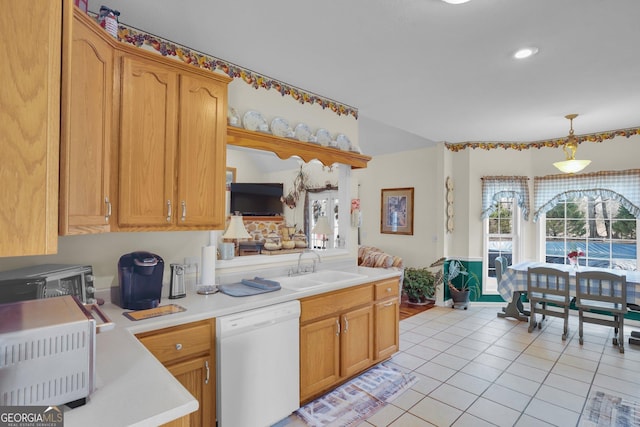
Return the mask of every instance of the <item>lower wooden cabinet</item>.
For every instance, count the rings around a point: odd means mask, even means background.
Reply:
[[[396,298],[381,302],[375,304],[375,329],[376,333],[375,342],[375,359],[384,359],[389,357],[398,351],[399,339],[399,300]]]
[[[138,338],[156,358],[163,363],[176,378],[199,402],[199,409],[195,412],[173,421],[164,425],[173,427],[184,426],[214,426],[216,418],[215,403],[215,321],[211,319],[150,332],[138,334]]]
[[[374,285],[375,289],[375,298],[376,302],[374,306],[375,316],[375,347],[374,356],[376,360],[386,359],[399,350],[399,322],[400,288],[398,279],[389,279],[378,282]]]
[[[317,393],[327,389],[340,380],[340,317],[336,316],[309,323],[300,327],[300,395],[301,401],[305,401],[310,397]]]
[[[399,349],[399,292],[398,278],[393,278],[311,297],[301,300],[300,355],[300,394],[301,404],[305,403],[389,357]]]
[[[371,306],[353,310],[346,313],[341,316],[342,323],[341,330],[341,377],[349,377],[370,367],[374,359],[373,355],[374,343],[374,325],[373,310]]]

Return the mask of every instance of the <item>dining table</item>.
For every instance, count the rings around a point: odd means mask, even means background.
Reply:
[[[498,291],[501,296],[508,304],[503,309],[502,317],[512,317],[518,320],[525,321],[529,320],[529,314],[523,310],[521,301],[522,295],[527,293],[527,276],[529,267],[542,267],[553,268],[564,271],[568,271],[570,275],[570,280],[569,287],[571,296],[576,296],[576,271],[600,271],[607,272],[619,275],[623,274],[626,276],[627,284],[626,297],[627,305],[636,309],[640,306],[640,272],[636,271],[582,266],[575,267],[571,265],[530,261],[526,261],[509,266],[503,274],[502,279],[497,286]]]

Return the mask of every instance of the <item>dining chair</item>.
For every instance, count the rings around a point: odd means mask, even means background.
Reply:
[[[528,332],[532,332],[537,325],[540,330],[547,315],[564,319],[564,325],[562,338],[563,342],[568,337],[568,327],[569,309],[571,301],[569,291],[570,285],[568,272],[548,267],[529,267],[527,273],[527,288],[528,298],[530,302],[530,312]],[[542,314],[542,320],[539,322],[536,321],[536,313]],[[540,309],[536,306],[540,302]]]
[[[624,316],[627,312],[626,293],[626,276],[600,271],[578,271],[576,275],[576,306],[579,311],[579,344],[583,344],[583,322],[614,327],[613,345],[618,346],[620,353],[624,353]],[[612,319],[602,317],[612,315]]]
[[[506,258],[502,256],[498,256],[495,260],[495,271],[497,283],[499,284],[502,279],[502,276],[505,271],[507,266],[507,262]]]

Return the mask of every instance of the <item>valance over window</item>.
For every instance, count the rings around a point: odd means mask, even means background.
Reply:
[[[569,175],[554,175],[534,178],[534,211],[533,222],[537,221],[539,216],[556,206],[560,200],[570,197],[601,197],[605,199],[613,199],[621,203],[636,218],[640,217],[640,169],[619,171],[605,171],[585,174]]]
[[[482,210],[481,219],[487,218],[496,210],[498,201],[502,198],[512,198],[516,200],[518,206],[521,208],[524,219],[528,220],[530,208],[528,182],[529,178],[525,176],[486,176],[482,178]]]

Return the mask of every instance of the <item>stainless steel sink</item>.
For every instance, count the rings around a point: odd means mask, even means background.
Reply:
[[[273,279],[279,282],[282,287],[292,290],[305,290],[325,286],[345,283],[352,281],[363,279],[367,277],[366,275],[335,270],[324,270],[311,273],[292,276],[281,277]]]

